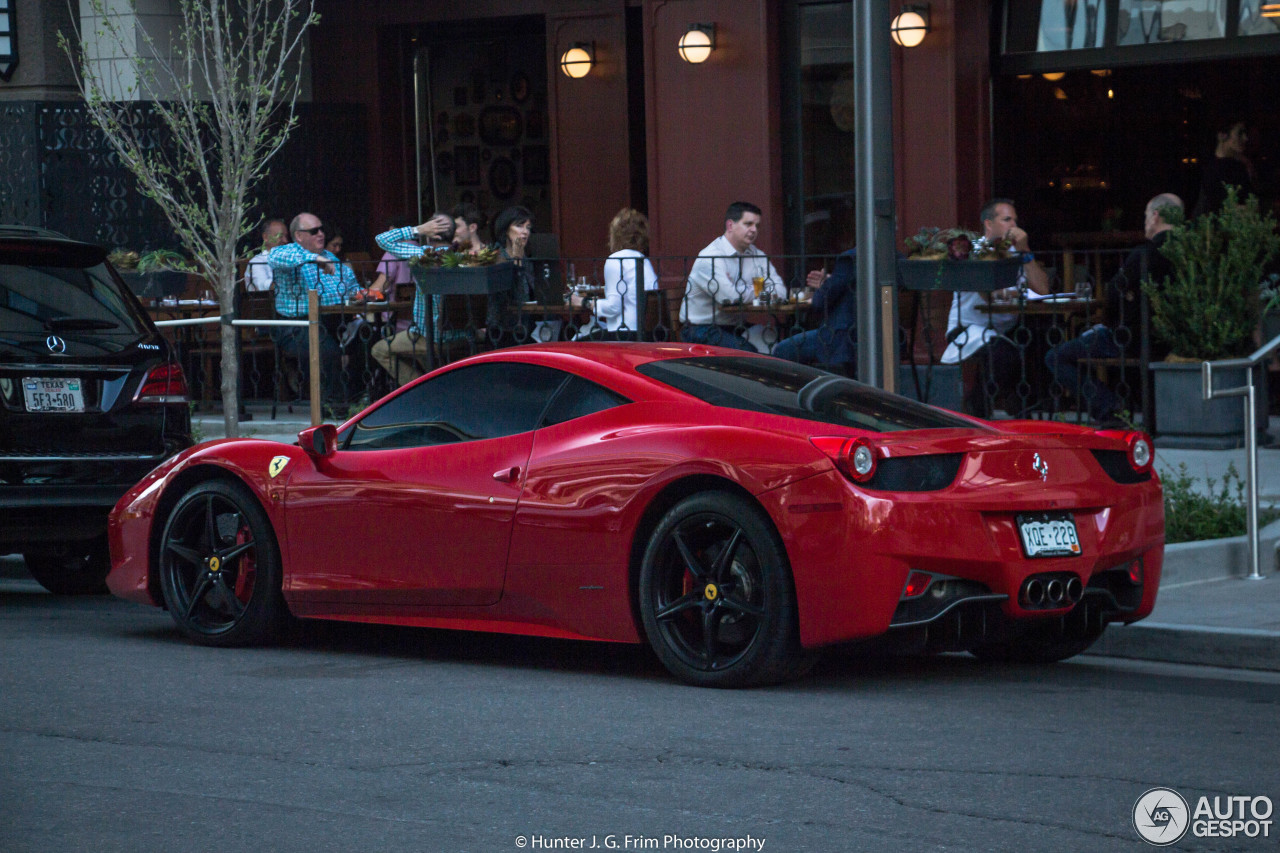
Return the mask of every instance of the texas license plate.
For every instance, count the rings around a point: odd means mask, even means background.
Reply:
[[[1018,515],[1016,521],[1024,552],[1027,557],[1079,556],[1081,552],[1076,526],[1070,513],[1042,513]]]
[[[81,378],[39,378],[25,377],[22,381],[27,412],[84,412],[84,403]]]

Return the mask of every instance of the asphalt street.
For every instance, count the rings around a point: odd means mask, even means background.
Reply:
[[[1145,850],[1131,822],[1135,803],[1151,787],[1170,786],[1193,803],[1198,796],[1279,796],[1280,674],[1085,657],[1046,668],[988,665],[966,657],[870,659],[854,648],[829,654],[810,677],[791,685],[751,691],[708,691],[674,683],[646,650],[631,647],[372,626],[312,623],[276,648],[216,650],[181,641],[164,612],[105,597],[58,599],[11,572],[0,585],[0,851],[505,851],[555,849],[711,849],[711,839],[733,839],[774,851],[927,850]],[[1267,839],[1185,838],[1178,850],[1274,850],[1276,828]]]

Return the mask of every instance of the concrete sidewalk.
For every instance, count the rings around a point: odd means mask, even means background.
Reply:
[[[1155,611],[1145,620],[1130,626],[1112,625],[1089,653],[1116,657],[1280,671],[1280,579],[1275,548],[1280,541],[1280,521],[1262,530],[1259,564],[1263,580],[1249,580],[1246,537],[1167,546],[1164,573]],[[1155,456],[1156,466],[1163,476],[1177,472],[1182,464],[1202,488],[1212,479],[1220,486],[1231,465],[1242,479],[1248,468],[1244,450],[1180,450],[1157,448]],[[254,418],[242,424],[242,435],[291,443],[296,441],[297,432],[310,425],[308,413],[295,405],[292,415],[281,409],[274,421],[269,416],[269,408],[249,405]],[[1259,450],[1259,492],[1262,503],[1280,506],[1280,449]],[[204,440],[223,435],[221,416],[197,416],[197,429]],[[1280,435],[1280,419],[1273,418],[1272,435]]]

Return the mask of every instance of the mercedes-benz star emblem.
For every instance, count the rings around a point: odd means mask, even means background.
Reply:
[[[1043,481],[1047,481],[1048,465],[1041,457],[1039,453],[1035,453],[1033,459],[1032,467],[1041,477]]]
[[[56,335],[49,335],[46,340],[46,345],[50,352],[57,354],[65,353],[66,348],[66,341]]]

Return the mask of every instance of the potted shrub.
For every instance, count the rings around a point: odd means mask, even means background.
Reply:
[[[1221,209],[1185,223],[1171,232],[1161,250],[1173,265],[1173,275],[1162,282],[1145,281],[1143,287],[1151,305],[1151,332],[1168,345],[1172,354],[1162,363],[1152,364],[1159,445],[1193,447],[1236,447],[1243,441],[1243,411],[1239,397],[1207,401],[1202,400],[1200,362],[1247,356],[1256,346],[1261,315],[1260,286],[1264,279],[1266,264],[1280,252],[1280,239],[1273,216],[1262,214],[1254,195],[1241,204],[1234,188],[1230,188]],[[1245,371],[1223,372],[1219,387],[1234,387],[1246,383]],[[1265,429],[1267,406],[1263,396],[1258,407],[1260,424]],[[1259,373],[1254,382],[1264,395],[1266,385]]]

